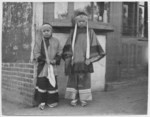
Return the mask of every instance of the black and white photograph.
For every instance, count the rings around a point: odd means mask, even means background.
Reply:
[[[148,1],[107,1],[103,0],[60,1],[54,1],[48,0],[46,1],[1,1],[1,7],[2,14],[1,23],[1,96],[1,115],[4,116],[118,116],[139,115],[148,116],[148,91],[149,87],[148,78],[148,18]]]

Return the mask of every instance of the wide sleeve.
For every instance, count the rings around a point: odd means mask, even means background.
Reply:
[[[56,55],[54,59],[56,60],[56,65],[59,65],[61,60],[62,50],[62,48],[59,41],[58,42],[57,51]]]
[[[67,40],[63,49],[62,57],[65,61],[66,58],[68,58],[72,57],[72,46],[70,45],[72,45],[71,41],[72,43],[73,30],[71,30],[70,34]]]
[[[45,60],[41,55],[41,49],[42,39],[37,39],[35,43],[34,49],[33,52],[34,56],[34,60],[38,62],[42,61],[46,61]]]
[[[91,42],[90,47],[91,45],[90,52],[90,58],[99,56],[100,59],[104,57],[105,55],[104,51],[101,46],[94,31],[91,29],[90,34]]]

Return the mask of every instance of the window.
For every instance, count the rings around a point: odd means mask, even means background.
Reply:
[[[72,19],[75,13],[79,11],[80,10],[86,11],[88,15],[89,19],[89,26],[92,28],[98,29],[102,29],[104,25],[104,27],[106,28],[104,29],[112,30],[112,27],[108,25],[103,24],[109,22],[109,6],[110,2],[44,2],[43,5],[43,22],[50,22],[53,26],[58,27],[71,27],[72,25]],[[102,27],[98,26],[100,25],[103,25]]]
[[[123,27],[122,34],[125,36],[136,36],[137,30],[137,23],[136,25],[137,21],[137,3],[129,2],[124,2],[123,5]]]
[[[98,21],[99,22],[100,21],[106,23],[108,23],[108,12],[109,8],[108,10],[109,6],[108,8],[109,3],[107,2],[94,2],[93,5],[94,5],[93,8],[93,19],[94,21]]]
[[[122,35],[125,36],[130,36],[143,37],[141,38],[146,37],[148,37],[148,23],[147,6],[147,2],[124,2],[123,5],[123,11],[122,9],[123,13],[121,14],[123,14],[122,18],[123,23],[122,28]]]
[[[83,11],[87,12],[89,19],[92,19],[92,3],[88,2],[75,2],[74,5],[74,9],[75,13],[79,11]]]
[[[138,12],[139,10],[139,15],[138,20],[139,18],[138,27],[139,25],[138,33],[138,37],[147,37],[147,31],[148,31],[147,27],[148,29],[147,24],[148,26],[147,21],[147,2],[139,2],[139,8]]]
[[[55,2],[54,7],[54,18],[57,19],[66,19],[68,16],[68,3],[66,2]]]
[[[139,34],[138,32],[139,35],[137,36],[142,37],[144,37],[144,2],[139,2],[139,25],[138,23],[139,27]]]
[[[78,10],[86,11],[90,20],[97,22],[101,22],[108,23],[108,14],[109,6],[108,8],[109,3],[107,2],[75,2],[74,5],[74,9],[76,13]]]

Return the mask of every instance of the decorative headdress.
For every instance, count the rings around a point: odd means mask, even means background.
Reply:
[[[42,27],[41,25],[41,30],[47,29],[48,28],[53,29],[51,24],[49,23],[43,23]]]

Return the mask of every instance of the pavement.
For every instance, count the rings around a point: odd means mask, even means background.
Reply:
[[[106,116],[113,115],[145,115],[147,114],[148,96],[148,82],[149,81],[146,80],[130,84],[129,82],[130,85],[121,85],[113,90],[110,90],[102,92],[93,92],[93,101],[89,102],[87,106],[82,108],[79,104],[75,107],[70,106],[69,101],[62,98],[60,100],[59,106],[55,108],[50,108],[46,107],[44,110],[40,110],[36,107],[31,107],[6,101],[7,100],[2,100],[2,115],[10,116],[77,116],[81,115],[88,116],[97,116],[108,115]]]

